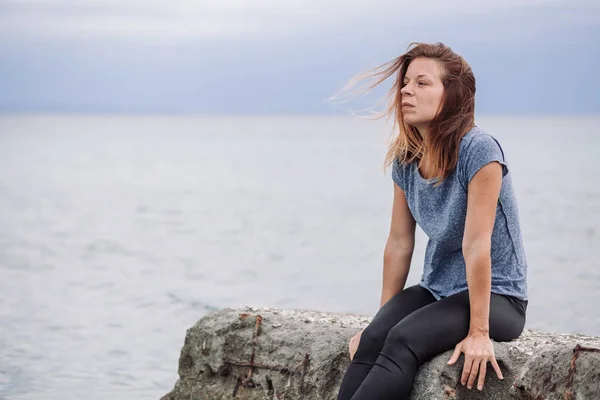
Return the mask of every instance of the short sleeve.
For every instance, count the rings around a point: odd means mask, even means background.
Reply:
[[[461,171],[462,174],[461,179],[466,188],[474,176],[482,167],[492,162],[497,162],[502,165],[503,177],[508,173],[508,166],[505,159],[504,153],[498,141],[490,135],[486,134],[480,134],[473,137],[473,138],[466,149],[461,161],[462,166]]]
[[[404,169],[405,169],[398,159],[396,158],[393,163],[392,166],[392,178],[395,183],[402,189],[405,190],[405,183],[404,177],[405,173]]]

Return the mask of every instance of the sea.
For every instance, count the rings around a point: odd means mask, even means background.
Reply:
[[[80,115],[0,115],[0,399],[22,400],[39,399],[158,399],[172,389],[177,379],[178,360],[187,329],[208,313],[228,307],[250,306],[303,309],[371,315],[378,311],[381,292],[383,251],[390,227],[393,181],[383,163],[392,123],[347,115],[316,116]],[[504,148],[517,195],[528,268],[529,301],[526,328],[558,333],[600,334],[600,116],[507,116],[477,115],[476,124],[497,138]],[[427,237],[419,228],[407,286],[419,283]]]

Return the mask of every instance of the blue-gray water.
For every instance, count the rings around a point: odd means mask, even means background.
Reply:
[[[337,117],[211,117],[65,116],[1,116],[0,121],[0,399],[157,399],[171,389],[177,378],[177,364],[186,329],[212,309],[250,305],[373,314],[379,305],[383,248],[388,234],[393,185],[389,174],[380,169],[389,128],[384,123]],[[476,122],[501,140],[508,157],[519,201],[524,238],[529,264],[529,306],[527,327],[556,332],[578,332],[600,335],[600,131],[600,118],[481,118]],[[409,285],[419,281],[426,237],[419,230]]]

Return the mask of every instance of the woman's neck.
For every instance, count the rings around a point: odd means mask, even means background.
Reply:
[[[423,139],[425,142],[427,138],[428,138],[430,133],[430,129],[429,125],[424,125],[426,126],[415,126],[415,128],[416,128]]]

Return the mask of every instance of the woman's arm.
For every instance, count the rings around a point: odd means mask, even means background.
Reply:
[[[489,315],[491,288],[491,237],[494,225],[498,200],[502,182],[502,166],[496,162],[492,162],[483,167],[475,174],[468,187],[468,197],[466,221],[462,247],[466,266],[466,273],[469,292],[471,316],[469,332],[477,332],[489,334]]]
[[[503,379],[500,369],[495,359],[493,345],[489,337],[489,318],[491,287],[491,237],[494,225],[498,200],[502,182],[502,166],[496,162],[491,162],[483,167],[475,174],[468,187],[467,213],[462,247],[466,266],[466,273],[469,292],[470,310],[470,323],[468,337],[457,345],[448,364],[453,364],[459,357],[461,352],[465,352],[465,362],[461,379],[463,385],[468,382],[468,387],[471,388],[479,371],[479,378],[478,389],[482,389],[486,371],[487,361],[491,362],[499,378]]]
[[[410,267],[411,260],[414,248],[416,223],[408,206],[406,200],[405,193],[398,185],[394,183],[394,192],[390,232],[384,250],[383,281],[380,308],[404,288],[406,282]],[[357,349],[360,340],[362,329],[350,339],[349,346],[350,359],[352,360]]]
[[[398,185],[394,183],[394,192],[390,232],[384,249],[383,278],[380,308],[404,288],[410,268],[411,259],[414,249],[416,223],[408,206],[404,192]]]

